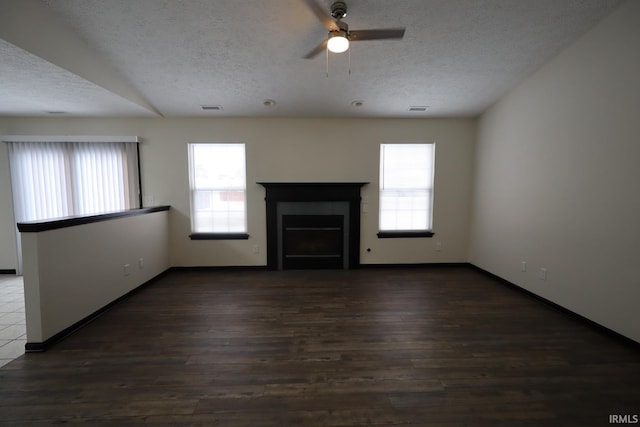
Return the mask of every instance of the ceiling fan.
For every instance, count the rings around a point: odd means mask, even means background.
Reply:
[[[374,29],[366,30],[354,30],[350,31],[347,23],[341,20],[347,15],[347,4],[343,1],[335,1],[331,6],[330,15],[325,9],[317,0],[303,0],[328,30],[328,37],[303,57],[309,59],[313,58],[326,49],[332,52],[337,53],[345,52],[349,47],[349,42],[368,40],[393,39],[402,39],[405,32],[405,28]]]

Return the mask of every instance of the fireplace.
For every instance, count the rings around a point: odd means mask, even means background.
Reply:
[[[266,187],[267,247],[267,267],[272,270],[293,269],[345,269],[359,267],[360,241],[360,188],[367,183],[258,183]]]

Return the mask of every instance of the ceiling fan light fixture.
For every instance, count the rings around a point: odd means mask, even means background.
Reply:
[[[341,53],[346,51],[349,47],[349,42],[346,31],[340,30],[330,32],[327,46],[328,50],[334,53]]]

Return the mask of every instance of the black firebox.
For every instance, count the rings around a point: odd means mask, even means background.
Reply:
[[[344,261],[344,215],[282,215],[283,269],[337,269],[342,268]]]

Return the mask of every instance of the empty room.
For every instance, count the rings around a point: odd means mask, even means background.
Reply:
[[[640,1],[634,0],[269,0],[0,0],[0,425],[100,424],[105,425],[325,426],[599,426],[640,422],[640,80]]]

